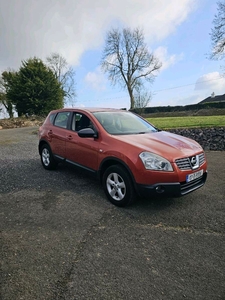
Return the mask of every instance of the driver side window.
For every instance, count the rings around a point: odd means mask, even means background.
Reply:
[[[94,126],[90,119],[85,115],[83,114],[78,113],[74,113],[73,115],[72,122],[72,130],[77,132],[78,131],[85,128],[90,128],[94,129]]]

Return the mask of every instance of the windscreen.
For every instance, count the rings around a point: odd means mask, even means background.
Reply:
[[[95,112],[93,113],[96,118],[107,132],[111,134],[121,135],[132,134],[142,134],[151,132],[155,132],[158,130],[150,124],[148,122],[141,118],[139,116],[129,112],[125,112],[121,111],[122,112]]]

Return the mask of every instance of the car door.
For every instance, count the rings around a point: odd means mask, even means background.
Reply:
[[[55,118],[53,124],[49,129],[48,134],[49,139],[50,137],[50,143],[51,149],[54,155],[61,159],[65,158],[66,154],[66,138],[68,134],[68,129],[67,129],[69,117],[70,117],[70,112],[66,111],[64,111],[58,113]]]
[[[98,170],[98,161],[99,143],[98,139],[94,138],[82,138],[78,136],[78,131],[81,129],[91,127],[93,128],[94,124],[86,114],[74,112],[71,121],[72,121],[71,128],[66,140],[66,158],[68,161],[85,168],[87,168],[90,170]]]

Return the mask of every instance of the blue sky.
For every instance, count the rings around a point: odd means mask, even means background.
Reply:
[[[134,28],[138,26],[143,28],[149,50],[153,52],[163,65],[153,84],[145,87],[152,92],[152,99],[148,106],[183,105],[197,103],[213,93],[217,95],[225,93],[225,78],[221,77],[221,69],[222,61],[212,61],[207,58],[211,44],[209,33],[211,32],[213,18],[217,11],[217,0],[122,0],[95,0],[69,0],[65,1],[55,0],[44,1],[4,0],[0,2],[0,26],[1,30],[0,59],[0,72],[10,67],[15,69],[20,66],[21,60],[36,56],[44,59],[53,52],[57,52],[64,56],[76,72],[76,87],[77,97],[73,106],[124,107],[129,108],[129,97],[127,91],[116,86],[112,87],[106,75],[102,73],[99,65],[104,45],[105,32],[113,27],[127,27]]]

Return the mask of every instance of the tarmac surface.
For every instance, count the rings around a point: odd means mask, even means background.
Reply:
[[[15,129],[0,130],[0,202],[1,246],[0,250],[1,264],[1,300],[53,300],[62,299],[66,300],[85,299],[127,299],[178,300],[182,299],[209,300],[225,299],[225,152],[206,152],[208,163],[208,179],[204,187],[179,199],[140,199],[128,208],[117,208],[107,201],[99,182],[75,169],[60,165],[56,171],[47,171],[42,167],[37,149],[38,141],[35,128],[20,128]]]

